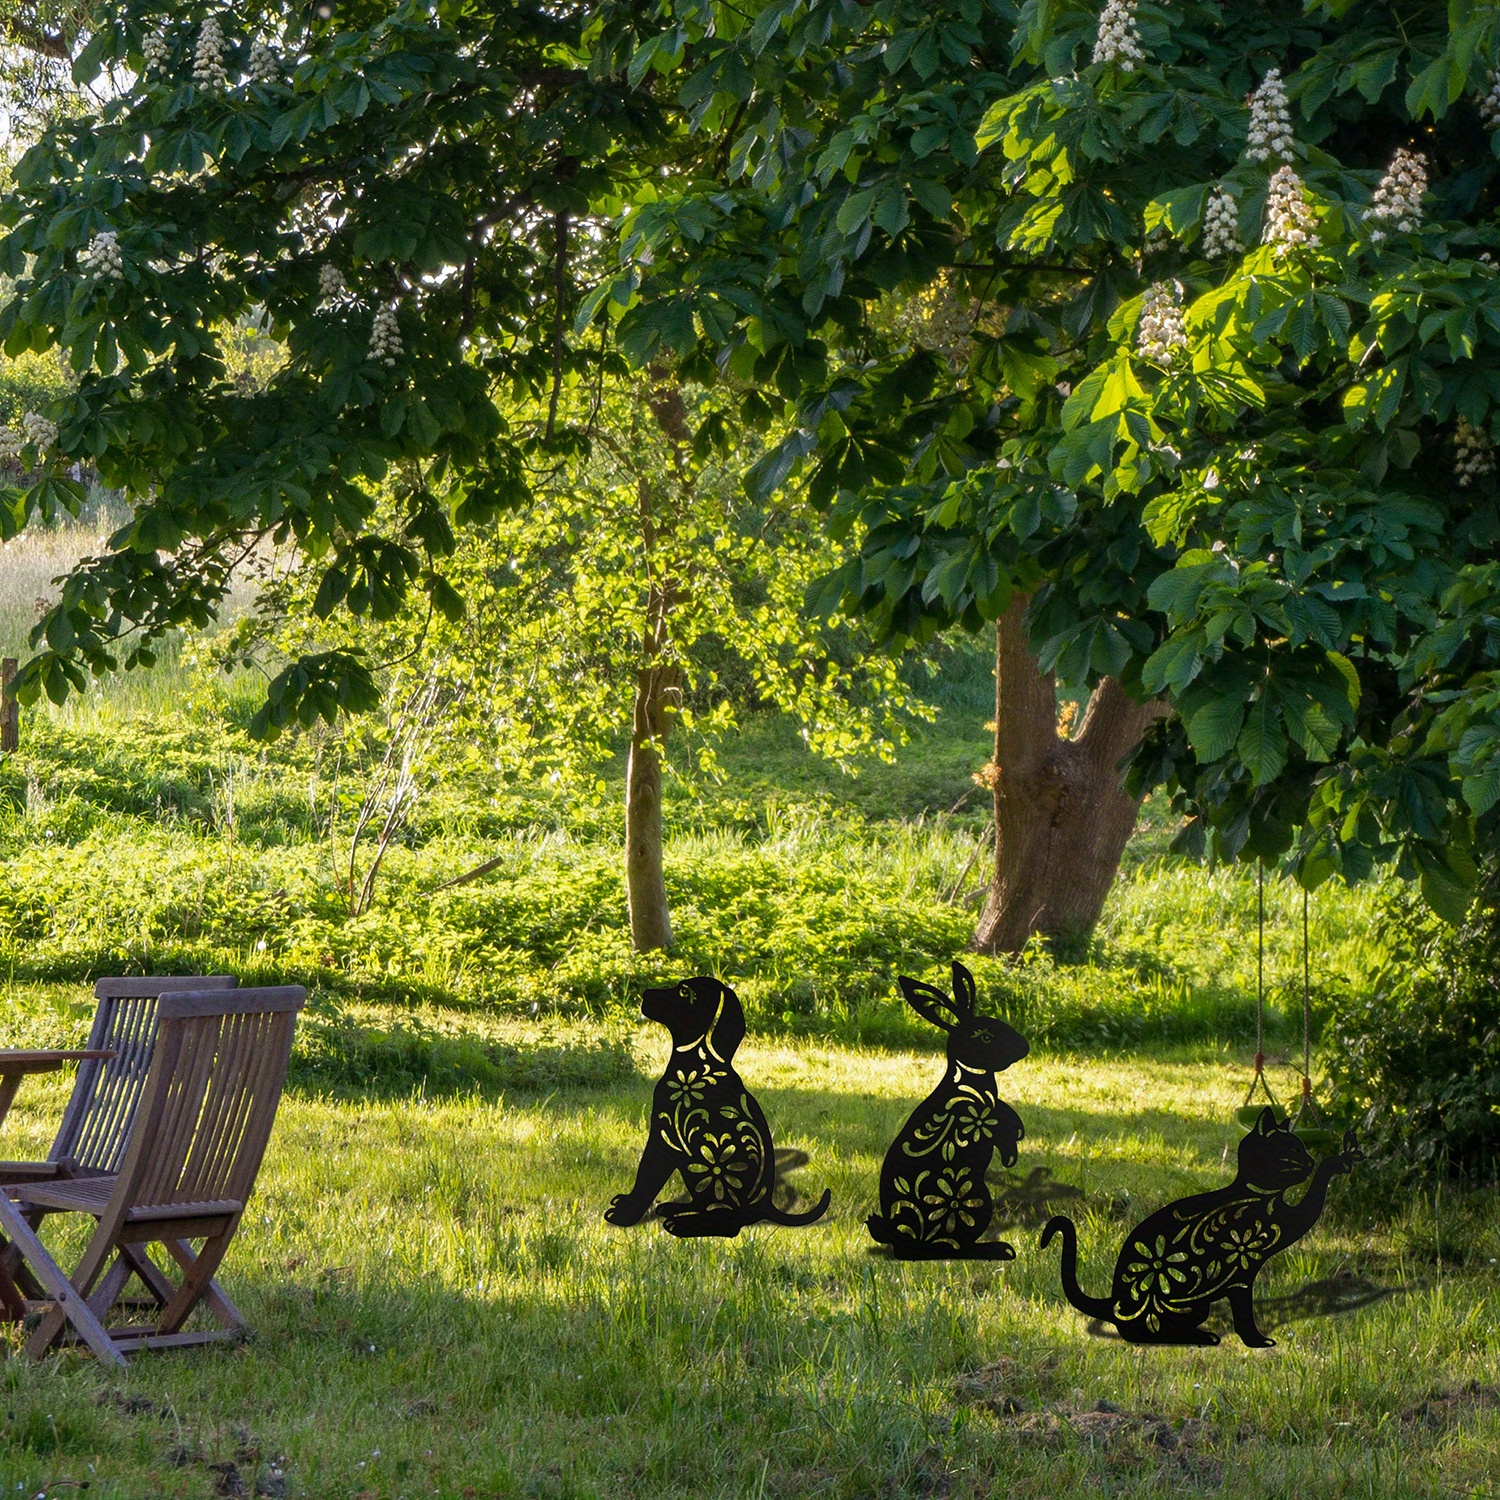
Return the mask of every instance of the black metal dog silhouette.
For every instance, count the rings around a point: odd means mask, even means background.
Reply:
[[[1069,1302],[1085,1314],[1113,1324],[1126,1341],[1145,1344],[1214,1345],[1220,1337],[1202,1326],[1216,1300],[1228,1299],[1235,1331],[1248,1347],[1270,1347],[1275,1343],[1256,1326],[1252,1283],[1266,1260],[1304,1238],[1320,1217],[1332,1177],[1348,1172],[1361,1157],[1352,1130],[1344,1135],[1343,1150],[1317,1165],[1297,1135],[1267,1106],[1239,1145],[1237,1176],[1228,1187],[1180,1200],[1154,1212],[1128,1236],[1115,1266],[1111,1297],[1096,1298],[1083,1295],[1077,1280],[1077,1238],[1073,1221],[1063,1216],[1052,1217],[1041,1234],[1042,1248],[1058,1233],[1063,1239],[1062,1283]],[[1296,1205],[1287,1202],[1285,1194],[1311,1177],[1311,1183]]]
[[[939,1085],[912,1113],[885,1154],[880,1179],[881,1213],[866,1219],[870,1234],[900,1259],[1013,1259],[1014,1247],[1002,1241],[981,1241],[994,1212],[985,1172],[997,1148],[1004,1166],[1014,1166],[1025,1127],[1016,1112],[998,1097],[997,1074],[1028,1054],[1028,1043],[1005,1022],[976,1015],[974,977],[960,962],[952,965],[954,995],[951,999],[934,988],[903,975],[898,981],[910,1005],[920,1015],[947,1031],[948,1070]]]
[[[659,1204],[656,1210],[668,1232],[683,1237],[736,1235],[745,1226],[764,1220],[791,1227],[812,1224],[828,1210],[831,1193],[826,1189],[814,1209],[796,1215],[775,1205],[776,1158],[766,1117],[732,1066],[732,1058],[746,1031],[743,1009],[734,991],[713,977],[696,977],[675,986],[646,990],[642,1005],[643,1015],[668,1027],[674,1051],[655,1089],[648,1137],[631,1191],[615,1196],[605,1214],[606,1221],[623,1227],[640,1222],[676,1170],[688,1192],[688,1202]]]

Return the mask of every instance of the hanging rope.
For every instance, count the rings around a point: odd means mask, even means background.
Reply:
[[[1246,1111],[1251,1109],[1258,1089],[1264,1094],[1266,1102],[1279,1113],[1280,1107],[1265,1076],[1264,1033],[1264,932],[1265,928],[1264,867],[1257,861],[1257,985],[1256,1008],[1256,1048],[1253,1077],[1240,1110],[1242,1120]]]
[[[1311,1055],[1309,901],[1309,892],[1304,887],[1302,920],[1303,1016],[1303,1038],[1304,1046],[1300,1101],[1294,1123],[1306,1142],[1310,1144],[1326,1135],[1331,1139],[1313,1099],[1310,1073]]]

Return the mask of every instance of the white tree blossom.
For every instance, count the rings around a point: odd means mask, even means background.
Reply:
[[[377,310],[373,322],[367,357],[371,362],[390,368],[394,366],[404,351],[398,328],[396,306],[391,304]]]
[[[201,87],[227,87],[229,79],[225,61],[227,51],[222,26],[217,17],[210,16],[201,27],[195,49],[193,72],[193,82]]]
[[[1100,16],[1099,28],[1092,58],[1093,63],[1117,63],[1124,72],[1132,71],[1137,63],[1145,59],[1136,19],[1136,0],[1108,0]]]
[[[1304,185],[1291,166],[1281,166],[1273,176],[1269,186],[1262,243],[1274,246],[1278,258],[1298,248],[1316,248],[1319,244],[1315,217],[1306,197]]]
[[[165,34],[160,30],[154,30],[145,37],[142,44],[142,55],[148,71],[159,71],[164,68],[168,59],[168,44]]]
[[[320,302],[324,305],[331,305],[344,300],[349,296],[349,290],[343,274],[337,266],[329,262],[325,262],[319,267],[318,286]]]
[[[0,430],[0,457],[16,458],[27,444],[34,446],[38,453],[43,453],[55,444],[58,433],[57,424],[34,412],[29,412],[22,417],[20,427],[6,427]]]
[[[1486,126],[1493,129],[1500,124],[1500,75],[1492,75],[1488,92],[1480,99],[1479,108],[1482,119]]]
[[[262,39],[257,38],[252,46],[249,59],[249,74],[253,82],[264,84],[276,82],[282,78],[281,61],[274,49]]]
[[[1466,417],[1460,416],[1457,421],[1454,441],[1455,447],[1454,471],[1460,486],[1468,486],[1477,478],[1494,473],[1496,468],[1493,445],[1487,433],[1471,424]]]
[[[1202,251],[1207,259],[1216,259],[1242,254],[1244,247],[1238,236],[1238,206],[1235,198],[1226,190],[1219,188],[1211,195],[1206,206],[1203,220]]]
[[[123,275],[123,258],[118,245],[117,232],[106,230],[96,234],[89,245],[79,254],[78,263],[82,272],[99,280],[120,280]]]
[[[1273,68],[1267,74],[1249,100],[1250,116],[1246,153],[1247,158],[1254,161],[1290,160],[1293,149],[1293,138],[1287,96],[1279,69]]]
[[[1187,344],[1181,301],[1182,290],[1179,284],[1174,282],[1156,282],[1144,294],[1137,330],[1137,347],[1144,357],[1160,364],[1171,364]]]
[[[1423,216],[1421,202],[1428,185],[1425,156],[1398,147],[1374,195],[1372,206],[1363,212],[1363,220],[1376,226],[1370,233],[1371,241],[1380,242],[1389,228],[1404,233],[1411,232],[1420,226]]]

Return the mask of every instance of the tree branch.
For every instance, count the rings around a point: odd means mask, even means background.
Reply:
[[[71,41],[64,33],[50,33],[39,25],[31,25],[15,15],[0,18],[0,31],[7,40],[25,49],[59,61],[72,62]]]

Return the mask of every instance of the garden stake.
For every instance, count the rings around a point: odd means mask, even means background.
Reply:
[[[985,1172],[997,1147],[1006,1168],[1015,1165],[1024,1128],[1018,1114],[998,1096],[997,1073],[1028,1055],[1028,1042],[1004,1022],[976,1015],[974,976],[956,960],[952,966],[954,998],[904,975],[898,981],[909,1004],[920,1016],[947,1031],[947,1074],[929,1096],[912,1112],[886,1153],[880,1176],[881,1213],[867,1218],[869,1233],[898,1259],[1014,1259],[1014,1247],[1003,1241],[983,1241],[993,1210]]]
[[[708,975],[644,992],[642,1014],[668,1028],[674,1049],[654,1093],[648,1135],[631,1191],[615,1196],[603,1217],[612,1224],[630,1227],[654,1208],[669,1232],[680,1237],[733,1236],[748,1225],[764,1221],[795,1227],[813,1223],[827,1211],[831,1195],[827,1189],[812,1210],[794,1215],[775,1205],[776,1163],[769,1127],[764,1113],[731,1064],[733,1056],[747,1029],[742,1006],[733,989]],[[674,1172],[678,1172],[689,1195],[685,1202],[654,1203]]]
[[[1051,1218],[1040,1237],[1043,1249],[1059,1233],[1063,1240],[1062,1284],[1069,1303],[1095,1319],[1112,1323],[1125,1341],[1142,1344],[1215,1345],[1220,1337],[1202,1326],[1216,1300],[1228,1299],[1236,1334],[1250,1347],[1270,1347],[1274,1342],[1255,1325],[1253,1281],[1266,1260],[1304,1238],[1320,1217],[1332,1177],[1349,1172],[1361,1156],[1352,1131],[1344,1133],[1343,1150],[1317,1164],[1287,1123],[1267,1105],[1239,1145],[1237,1175],[1229,1186],[1170,1203],[1146,1218],[1127,1238],[1115,1265],[1111,1295],[1093,1298],[1082,1292],[1077,1279],[1077,1238],[1074,1223],[1064,1215]],[[1311,1178],[1311,1183],[1297,1204],[1288,1203],[1286,1193]]]

